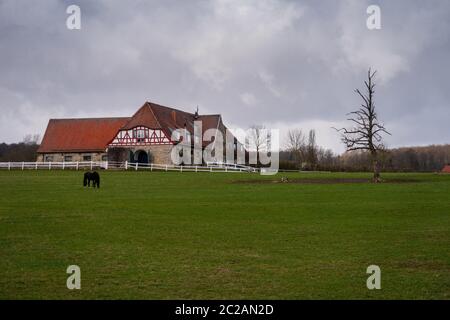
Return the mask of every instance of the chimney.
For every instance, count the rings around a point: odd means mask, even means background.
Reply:
[[[176,124],[176,111],[172,110],[174,111],[171,111],[172,118],[175,124]]]
[[[197,120],[199,118],[198,109],[198,105],[194,115],[194,119]]]

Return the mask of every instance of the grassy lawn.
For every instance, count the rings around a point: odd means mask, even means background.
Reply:
[[[365,183],[252,183],[253,179],[279,180],[281,175],[263,177],[255,174],[219,173],[133,172],[101,172],[101,190],[82,188],[82,171],[31,171],[0,171],[0,298],[39,299],[237,299],[450,299],[450,175],[420,174],[385,174],[388,183],[376,185]],[[290,173],[282,175],[294,179],[368,178],[370,174],[332,174]],[[366,285],[366,267],[372,264],[380,265],[382,290],[367,290]],[[67,290],[66,285],[66,267],[73,264],[81,267],[81,290]]]

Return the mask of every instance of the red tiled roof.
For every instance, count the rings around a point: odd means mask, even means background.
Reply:
[[[137,111],[121,129],[124,130],[128,130],[138,126],[143,126],[154,129],[161,128],[161,126],[151,108],[149,103],[147,102]]]
[[[221,116],[219,115],[201,115],[200,117],[199,115],[198,121],[202,121],[202,134],[208,129],[215,129],[219,127],[221,122]]]
[[[450,173],[450,165],[446,165],[442,170],[443,173]]]
[[[163,106],[157,104],[146,102],[150,106],[163,128],[168,128],[172,129],[177,128],[183,128],[186,126],[188,130],[193,126],[194,114],[186,112],[172,108]]]
[[[128,122],[131,118],[90,118],[88,119],[50,119],[41,144],[37,152],[41,153],[62,152],[102,151],[105,151],[107,145],[112,138],[124,124]]]

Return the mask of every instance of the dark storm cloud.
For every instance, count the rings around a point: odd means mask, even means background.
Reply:
[[[289,127],[317,128],[319,142],[340,151],[338,136],[329,127],[342,124],[346,114],[360,103],[352,90],[361,86],[368,66],[378,69],[377,103],[380,116],[394,135],[387,140],[390,146],[450,142],[448,127],[450,92],[446,77],[449,69],[450,2],[446,1],[378,1],[382,11],[382,30],[371,31],[366,28],[366,7],[373,2],[357,1],[278,1],[273,0],[243,1],[66,1],[46,0],[38,1],[0,1],[0,141],[18,141],[27,133],[43,133],[49,117],[129,116],[146,100],[193,111],[198,104],[202,112],[221,113],[228,124],[245,127],[258,122],[279,127],[284,133]],[[65,25],[66,9],[69,4],[79,4],[82,12],[82,30],[69,31]]]

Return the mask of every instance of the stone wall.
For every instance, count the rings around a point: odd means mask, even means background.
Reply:
[[[65,162],[98,161],[105,161],[104,156],[107,156],[107,154],[103,152],[93,152],[91,153],[87,152],[82,153],[39,153],[37,157],[37,162]],[[85,160],[86,156],[90,156],[90,160]]]
[[[38,154],[37,159],[38,162],[73,162],[90,161],[88,160],[84,160],[84,156],[91,156],[91,161],[105,161],[107,160],[113,162],[134,162],[138,159],[136,157],[138,152],[144,151],[148,154],[149,163],[172,165],[171,152],[173,145],[151,145],[149,146],[119,147],[109,148],[107,153],[88,153],[90,152],[82,153],[44,153]],[[201,159],[201,152],[203,151],[198,150],[198,155]],[[192,154],[191,160],[193,164],[194,159]],[[130,150],[132,152],[133,158],[131,158]]]
[[[144,146],[129,148],[133,153],[133,154],[137,154],[137,152],[142,151],[148,152],[147,153],[149,158],[149,162],[151,163],[160,164],[168,164],[168,165],[172,164],[171,157],[171,151],[173,146],[171,145],[153,145],[151,146]]]
[[[148,154],[149,163],[162,164],[172,164],[171,155],[172,145],[152,145],[150,146],[119,147],[111,148],[108,149],[108,158],[110,161],[125,162],[123,161],[136,162],[138,152],[144,151]],[[132,152],[134,158],[130,158],[130,151]]]
[[[154,145],[156,146],[151,146],[146,150],[147,152],[153,160],[153,163],[160,164],[173,164],[171,158],[171,152],[173,145]]]
[[[122,148],[116,147],[114,148],[109,148],[107,152],[108,160],[108,161],[117,162],[121,162],[130,161],[130,150],[127,148]]]

